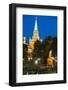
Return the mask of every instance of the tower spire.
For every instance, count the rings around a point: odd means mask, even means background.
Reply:
[[[34,31],[37,31],[38,29],[37,22],[37,18],[36,16],[35,21]]]
[[[37,19],[37,15],[35,18],[35,24],[34,28],[33,37],[31,37],[35,40],[33,41],[39,40],[39,35],[38,30]]]

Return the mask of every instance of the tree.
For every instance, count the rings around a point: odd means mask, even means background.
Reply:
[[[41,46],[42,48],[41,43],[38,39],[34,44],[33,57],[37,57],[35,58],[41,57]]]
[[[47,58],[49,54],[49,52],[51,49],[53,41],[53,38],[49,36],[42,42],[43,52],[43,57],[45,65],[47,62]]]
[[[23,57],[26,61],[27,59],[27,54],[28,46],[25,44],[23,44]]]
[[[52,47],[53,55],[53,56],[57,56],[57,38],[55,36],[53,39],[53,43],[51,49]]]

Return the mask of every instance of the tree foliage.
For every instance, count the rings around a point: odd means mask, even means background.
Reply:
[[[26,61],[27,58],[27,54],[28,46],[25,44],[23,44],[23,57]]]
[[[55,37],[53,38],[49,36],[50,37],[48,37],[41,42],[38,40],[36,41],[34,45],[33,56],[37,58],[40,57],[43,59],[41,60],[45,62],[43,63],[47,63],[47,58],[49,54],[49,51],[52,50],[52,52],[53,56],[57,56],[57,38]]]
[[[34,44],[33,57],[40,57],[41,55],[41,48],[42,46],[40,41],[38,39]]]

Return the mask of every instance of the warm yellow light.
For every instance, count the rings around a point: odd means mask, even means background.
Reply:
[[[32,49],[34,49],[34,42],[30,42],[29,48],[30,47]]]
[[[53,65],[53,60],[50,58],[47,59],[47,64],[49,65]]]

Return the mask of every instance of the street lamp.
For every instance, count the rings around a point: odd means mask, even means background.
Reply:
[[[35,60],[35,64],[37,65],[38,64],[38,60]]]
[[[39,58],[35,60],[35,63],[36,65],[39,64],[40,60],[40,58]]]

